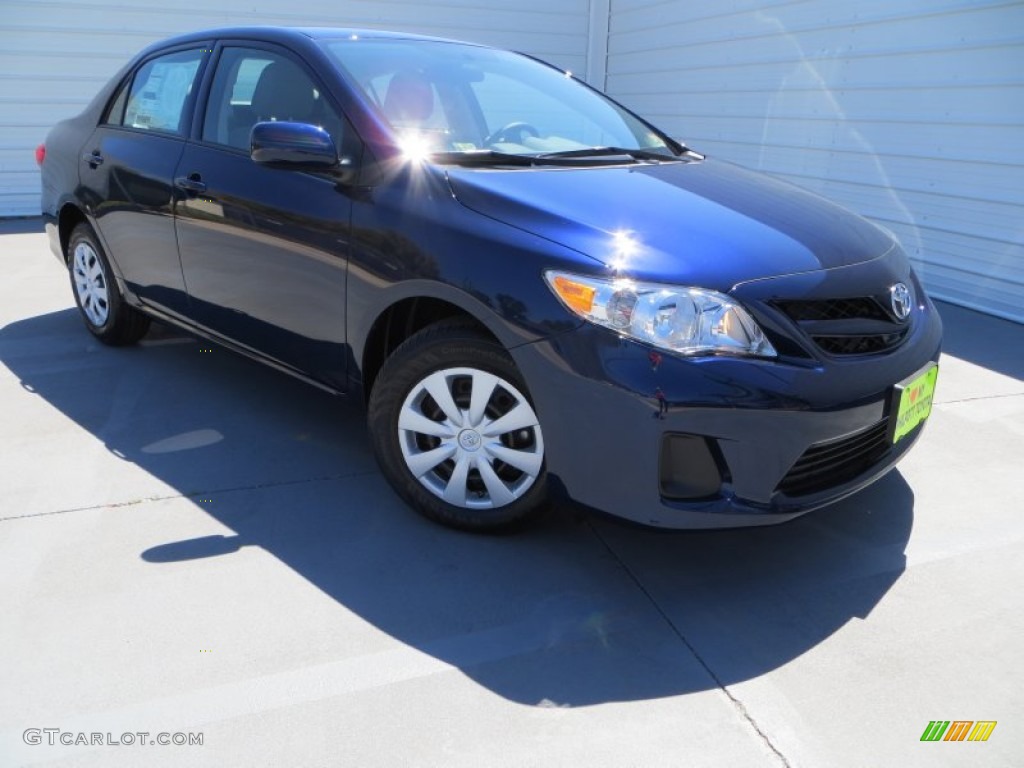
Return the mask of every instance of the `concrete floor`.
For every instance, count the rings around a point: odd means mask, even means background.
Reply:
[[[900,469],[848,501],[777,528],[703,533],[670,533],[634,528],[563,509],[522,535],[482,537],[451,532],[417,518],[391,493],[373,464],[360,408],[209,345],[158,328],[138,348],[109,349],[91,340],[74,311],[68,281],[34,222],[7,222],[0,232],[0,550],[0,764],[252,766],[900,766],[1024,766],[1024,611],[1024,327],[943,304],[947,338],[932,423]],[[997,720],[988,742],[920,742],[929,720]],[[27,744],[23,733],[30,728],[89,734],[150,733],[132,745]],[[203,745],[149,745],[161,733],[202,733]]]

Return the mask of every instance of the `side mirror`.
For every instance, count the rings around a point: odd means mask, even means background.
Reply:
[[[251,130],[251,159],[258,164],[284,169],[314,171],[328,171],[351,165],[351,161],[345,162],[339,159],[336,147],[329,133],[320,127],[304,123],[270,121],[256,123]]]

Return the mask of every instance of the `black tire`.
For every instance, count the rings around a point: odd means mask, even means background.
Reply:
[[[81,316],[88,330],[103,343],[114,346],[130,345],[142,338],[149,329],[150,319],[139,311],[125,303],[107,258],[96,236],[87,224],[81,223],[74,228],[68,241],[67,262],[72,291]]]
[[[442,321],[411,336],[386,360],[374,384],[369,401],[368,422],[375,456],[386,478],[403,499],[424,516],[449,527],[473,531],[495,531],[516,527],[545,509],[547,493],[542,431],[522,376],[505,350],[491,338],[464,321]],[[429,434],[410,427],[409,419],[425,416],[450,435]],[[428,464],[451,449],[454,453],[417,477],[409,466],[426,456]],[[451,397],[447,412],[425,389],[438,386],[439,381]],[[462,420],[457,424],[449,417],[454,405]],[[462,500],[452,503],[441,495],[449,493]],[[473,402],[473,389],[479,391],[482,404]],[[497,421],[504,416],[507,433]],[[432,432],[434,426],[418,421]]]

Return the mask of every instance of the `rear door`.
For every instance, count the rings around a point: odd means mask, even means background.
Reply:
[[[175,210],[180,255],[195,320],[206,329],[289,368],[342,390],[346,382],[345,325],[345,288],[352,202],[330,175],[266,168],[250,159],[250,131],[255,121],[282,120],[318,124],[331,133],[338,148],[359,140],[336,108],[328,100],[320,80],[297,58],[282,48],[253,43],[220,45],[198,140],[187,144],[176,171],[180,195]]]
[[[142,62],[122,84],[102,120],[80,153],[80,195],[94,221],[107,252],[128,288],[145,303],[176,315],[187,313],[187,297],[180,264],[173,222],[174,171],[182,154],[190,127],[197,85],[210,46],[200,43],[184,48],[161,52]]]

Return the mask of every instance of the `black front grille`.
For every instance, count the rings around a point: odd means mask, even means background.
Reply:
[[[890,315],[879,299],[871,296],[839,299],[776,301],[775,306],[798,325],[805,334],[823,351],[830,355],[845,356],[875,354],[887,351],[899,345],[906,336],[908,326]]]
[[[853,479],[870,468],[886,455],[890,447],[888,436],[888,421],[884,419],[876,424],[851,436],[837,440],[813,445],[798,459],[779,484],[777,490],[789,496],[799,496],[816,492],[840,485]]]
[[[890,322],[891,319],[877,300],[871,297],[820,300],[798,300],[777,302],[777,306],[792,319],[797,322],[860,319],[872,319]]]
[[[825,351],[834,355],[851,355],[870,354],[884,351],[897,345],[902,339],[906,331],[897,333],[845,336],[812,335],[812,339]]]

